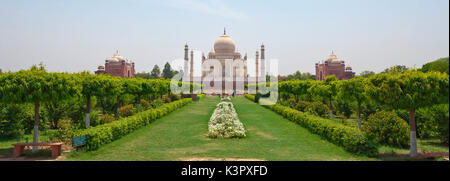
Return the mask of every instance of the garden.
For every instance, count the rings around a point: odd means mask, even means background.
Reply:
[[[170,91],[170,80],[164,79],[119,78],[107,75],[93,75],[86,72],[78,73],[50,73],[41,67],[35,66],[28,70],[0,74],[0,160],[51,160],[48,148],[35,146],[25,150],[25,156],[13,158],[13,144],[20,142],[27,143],[63,143],[62,154],[55,160],[179,160],[183,161],[206,160],[413,160],[448,160],[449,84],[448,73],[414,71],[377,73],[369,77],[357,77],[347,80],[339,80],[333,76],[326,77],[325,81],[301,80],[282,81],[278,84],[279,96],[276,104],[262,106],[257,103],[268,94],[246,94],[242,96],[214,96],[198,95],[199,99],[193,100],[190,94],[177,95]],[[73,144],[77,138],[85,138],[81,144]],[[190,83],[191,88],[200,85]]]

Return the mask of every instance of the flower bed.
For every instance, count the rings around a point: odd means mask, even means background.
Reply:
[[[239,119],[232,103],[227,101],[223,101],[218,104],[211,117],[208,125],[209,129],[208,136],[212,138],[241,138],[246,136],[244,126]]]

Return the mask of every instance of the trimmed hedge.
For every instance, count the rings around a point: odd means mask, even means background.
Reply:
[[[157,119],[191,102],[190,98],[180,100],[165,104],[155,109],[152,109],[138,113],[133,116],[127,117],[111,123],[89,128],[88,129],[80,130],[73,135],[78,136],[86,135],[87,139],[85,149],[89,151],[98,149],[101,145],[107,144],[124,136],[134,131],[143,126],[145,126]]]
[[[368,139],[368,137],[362,132],[356,128],[346,126],[330,121],[330,120],[307,114],[285,106],[274,104],[276,105],[264,106],[278,113],[284,117],[306,128],[311,132],[319,135],[323,138],[337,145],[342,147],[346,150],[353,153],[362,155],[373,156],[377,155],[378,149],[376,143]],[[245,95],[245,97],[253,101],[252,98],[255,98],[251,95]]]
[[[254,102],[255,100],[255,96],[250,94],[246,94],[243,96],[250,100]]]
[[[203,99],[206,95],[207,94],[198,94],[197,97],[198,95],[199,99]]]

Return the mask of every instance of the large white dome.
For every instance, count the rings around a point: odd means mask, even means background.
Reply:
[[[214,44],[214,49],[215,53],[234,53],[235,51],[235,44],[234,42],[228,35],[224,34],[217,39]]]

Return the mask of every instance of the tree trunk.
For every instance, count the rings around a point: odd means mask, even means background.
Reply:
[[[358,126],[359,130],[361,130],[362,124],[360,116],[360,108],[361,104],[362,103],[358,102],[358,114],[357,112],[358,116]]]
[[[117,117],[119,117],[120,109],[120,98],[121,97],[117,96],[117,100],[116,103],[117,101],[116,105],[117,109],[116,110]]]
[[[90,126],[90,117],[91,101],[90,96],[88,96],[87,99],[86,115],[86,128],[89,128]]]
[[[140,112],[141,102],[141,98],[139,97],[141,97],[138,93],[137,97],[138,101],[137,99],[137,111]]]
[[[104,98],[99,99],[100,101],[100,102],[102,109],[102,114],[106,114],[105,105],[106,104]]]
[[[417,151],[416,132],[415,113],[415,109],[413,108],[412,108],[410,109],[409,110],[410,128],[410,156],[416,156],[418,154]]]
[[[41,103],[37,102],[35,104],[35,118],[34,123],[33,138],[33,142],[34,144],[38,143],[39,127],[39,110],[40,104]],[[34,152],[38,151],[38,146],[33,146],[32,148],[32,152]]]
[[[333,112],[332,99],[330,95],[329,101],[330,115],[330,120],[334,119],[333,118],[332,114],[333,116]]]

